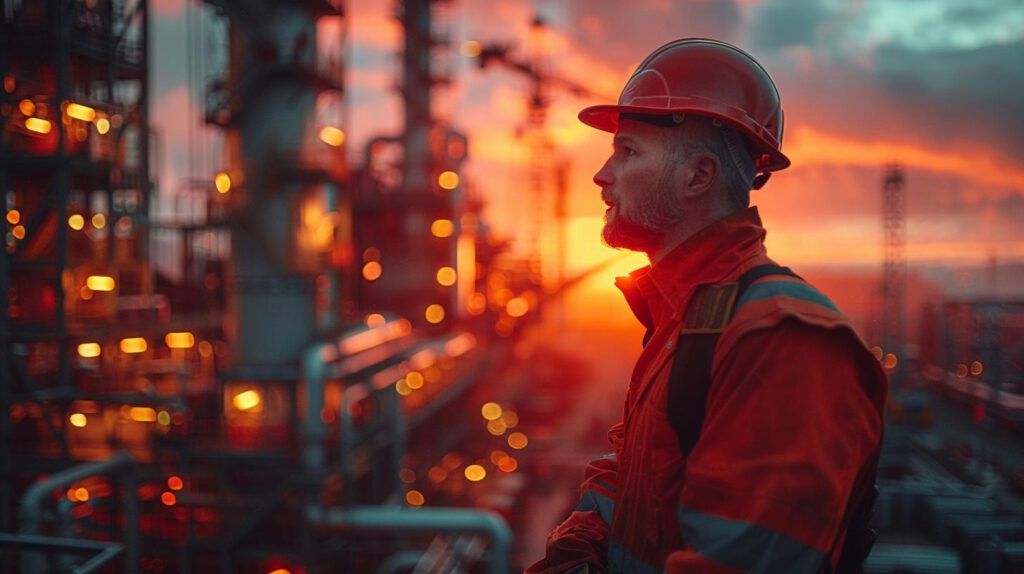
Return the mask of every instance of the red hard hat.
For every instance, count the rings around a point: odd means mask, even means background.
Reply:
[[[587,125],[613,133],[618,130],[619,113],[658,115],[694,114],[715,118],[738,130],[749,142],[758,172],[763,174],[784,169],[790,165],[790,161],[781,151],[783,128],[783,114],[778,91],[765,69],[751,56],[739,48],[720,41],[705,39],[681,39],[662,46],[645,59],[631,76],[621,94],[617,105],[599,105],[586,108],[579,113],[579,119]],[[758,177],[762,185],[766,176]]]

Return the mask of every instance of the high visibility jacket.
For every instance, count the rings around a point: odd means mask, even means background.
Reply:
[[[633,371],[621,421],[608,431],[613,452],[588,464],[577,508],[549,537],[545,557],[528,568],[528,573],[595,572],[648,573],[818,572],[833,569],[842,547],[848,513],[873,479],[873,466],[880,447],[887,382],[884,372],[847,320],[827,297],[799,278],[769,275],[754,282],[740,299],[715,348],[701,434],[688,457],[684,458],[667,409],[669,374],[681,330],[689,323],[689,308],[698,286],[732,283],[749,268],[770,263],[763,242],[766,233],[754,207],[714,223],[693,236],[652,267],[646,267],[616,281],[637,317],[649,330],[646,344]]]

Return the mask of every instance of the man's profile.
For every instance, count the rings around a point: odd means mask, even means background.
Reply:
[[[778,91],[765,69],[745,51],[715,40],[682,39],[656,49],[633,73],[616,104],[593,106],[579,113],[583,123],[613,134],[613,153],[593,178],[607,207],[603,240],[610,246],[647,253],[652,264],[616,281],[637,319],[648,329],[630,382],[621,421],[608,432],[613,452],[588,464],[577,509],[550,534],[545,556],[527,572],[652,572],[691,573],[855,571],[872,543],[866,525],[882,433],[887,383],[883,371],[846,319],[826,296],[768,256],[763,243],[766,232],[749,194],[791,163],[782,151],[783,115]]]

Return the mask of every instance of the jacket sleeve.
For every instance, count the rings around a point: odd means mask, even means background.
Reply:
[[[606,566],[609,532],[615,502],[617,483],[617,455],[621,447],[624,427],[623,423],[617,423],[607,433],[613,448],[613,452],[590,461],[586,467],[579,502],[568,518],[555,528],[547,540],[545,557],[527,568],[526,574],[554,574],[604,571]]]
[[[849,499],[859,496],[881,441],[885,381],[854,333],[846,329],[827,329],[789,319],[773,328],[744,334],[715,368],[700,437],[688,459],[677,510],[684,548],[669,555],[665,563],[667,573],[818,572],[831,551],[833,565],[844,533],[844,517]]]

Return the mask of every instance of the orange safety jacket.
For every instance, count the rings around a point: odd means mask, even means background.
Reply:
[[[849,511],[870,485],[883,433],[883,411],[888,384],[880,365],[832,302],[800,278],[774,275],[756,280],[740,298],[715,347],[700,437],[685,458],[668,412],[669,375],[680,333],[708,331],[707,311],[723,308],[695,295],[710,291],[702,287],[727,285],[753,267],[772,263],[762,243],[766,234],[755,207],[716,222],[691,237],[656,264],[616,280],[636,316],[649,330],[646,344],[633,371],[621,421],[608,431],[613,452],[590,462],[586,470],[578,506],[549,536],[545,557],[528,568],[527,573],[599,572],[636,573],[820,572],[833,570],[842,548]]]

